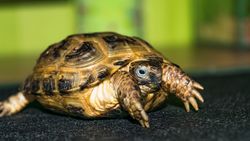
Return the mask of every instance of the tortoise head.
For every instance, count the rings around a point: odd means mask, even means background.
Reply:
[[[149,58],[149,59],[135,61],[130,64],[129,69],[130,74],[134,77],[138,84],[140,88],[143,93],[149,93],[157,91],[160,89],[162,80],[162,60]]]

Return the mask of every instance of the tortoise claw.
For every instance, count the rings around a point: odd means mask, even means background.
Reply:
[[[142,108],[141,104],[136,102],[135,104],[135,108],[133,114],[130,114],[134,116],[133,117],[139,121],[142,127],[147,128],[149,128],[149,119],[147,114],[143,108]],[[137,110],[141,112],[136,112]]]
[[[189,97],[188,100],[189,102],[193,107],[197,112],[199,108],[198,109],[198,105],[194,97]]]
[[[184,94],[180,93],[178,94],[184,96],[182,97],[181,97],[183,101],[186,111],[189,112],[190,110],[190,105],[188,104],[191,104],[193,108],[197,111],[199,110],[198,103],[197,105],[197,100],[198,100],[203,103],[204,101],[203,97],[201,95],[196,89],[203,89],[203,87],[198,83],[193,81],[192,84],[192,85],[187,86],[190,88],[185,89],[187,90],[182,93]]]
[[[143,122],[143,125],[142,126],[146,128],[149,128],[149,120],[147,115],[145,111],[143,111],[145,110],[141,111],[142,120],[139,120]]]
[[[193,82],[193,87],[197,88],[198,89],[203,90],[204,89],[202,85],[197,82]]]
[[[151,127],[150,126],[148,121],[139,120],[140,123],[142,127],[147,128]]]
[[[190,102],[187,101],[183,102],[186,110],[188,112],[190,112],[190,108],[189,103]]]
[[[201,95],[198,91],[194,89],[193,91],[192,89],[192,94],[201,102],[203,103],[204,101],[203,97]]]
[[[150,126],[148,121],[143,124],[145,124],[145,128],[149,128]]]

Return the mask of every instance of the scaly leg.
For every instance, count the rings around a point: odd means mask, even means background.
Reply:
[[[135,83],[134,79],[126,72],[122,71],[116,72],[113,76],[111,80],[113,81],[114,87],[118,95],[117,95],[119,102],[124,109],[131,115],[131,117],[139,121],[142,126],[146,128],[150,127],[149,126],[149,121],[148,116],[143,108],[144,106],[143,102],[142,104],[142,99],[140,90],[139,86]]]
[[[194,81],[185,74],[178,66],[173,64],[168,64],[166,63],[162,65],[163,71],[163,77],[162,75],[163,82],[163,86],[164,90],[168,92],[175,93],[177,97],[181,99],[183,102],[187,112],[191,111],[190,110],[189,104],[191,104],[196,111],[199,109],[195,98],[197,98],[199,101],[204,102],[203,98],[200,94],[196,89],[204,90],[203,89],[203,87],[198,83]]]
[[[8,116],[16,113],[22,110],[26,105],[32,101],[33,101],[33,97],[25,95],[23,92],[18,92],[17,94],[10,97],[7,100],[0,102],[0,117],[4,116]]]

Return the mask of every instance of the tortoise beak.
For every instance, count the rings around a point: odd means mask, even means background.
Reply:
[[[150,78],[151,82],[149,85],[151,88],[155,89],[159,89],[160,88],[160,84],[161,82],[157,77],[156,75],[152,74],[150,74]]]
[[[152,83],[148,85],[153,89],[156,90],[160,88],[160,84],[158,83]]]

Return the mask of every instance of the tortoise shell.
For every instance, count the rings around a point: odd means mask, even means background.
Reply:
[[[48,47],[41,55],[37,62],[36,66],[34,67],[33,74],[26,79],[24,86],[24,92],[37,96],[37,100],[48,108],[58,112],[66,107],[67,111],[62,111],[68,113],[73,113],[72,108],[77,114],[82,112],[78,112],[83,108],[78,108],[78,111],[76,107],[77,99],[79,102],[79,107],[82,107],[80,101],[81,97],[77,97],[77,92],[83,91],[91,87],[93,87],[99,84],[106,79],[108,79],[119,69],[131,62],[141,59],[163,59],[163,57],[146,42],[138,37],[130,37],[111,32],[103,32],[99,33],[77,34],[69,36],[65,39]],[[68,104],[72,101],[72,105]]]
[[[149,58],[162,57],[159,53],[154,50],[148,43],[141,39],[137,37],[130,37],[111,32],[103,32],[101,33],[77,34],[69,36],[65,39],[48,47],[41,55],[37,62],[36,66],[34,68],[32,76],[29,77],[28,80],[31,86],[27,90],[34,94],[41,94],[52,95],[58,93],[62,94],[66,94],[78,90],[82,90],[88,87],[94,86],[98,84],[109,77],[120,68],[124,66],[130,62],[135,60]]]

